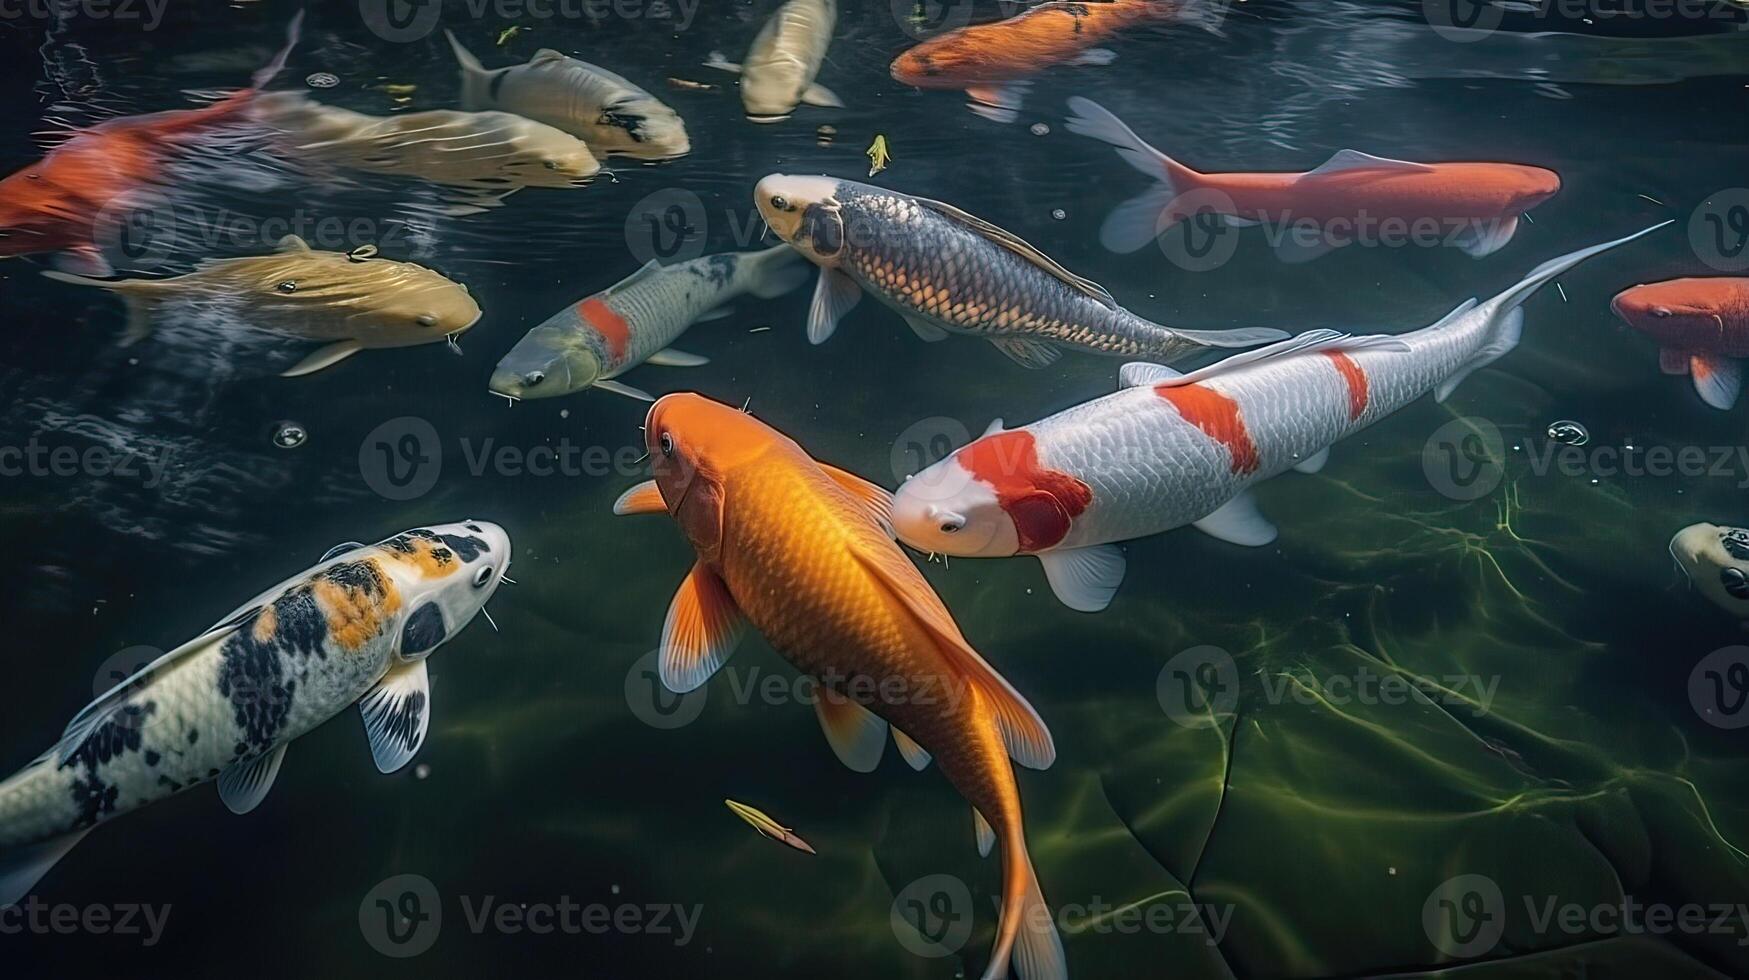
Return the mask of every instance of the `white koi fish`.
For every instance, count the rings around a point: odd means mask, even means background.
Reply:
[[[1126,561],[1116,543],[1190,524],[1222,540],[1253,547],[1272,543],[1278,532],[1258,511],[1249,487],[1291,469],[1314,473],[1326,463],[1329,448],[1431,391],[1442,401],[1471,373],[1510,352],[1521,339],[1524,301],[1536,290],[1587,258],[1650,232],[1652,228],[1543,263],[1520,282],[1487,302],[1468,300],[1432,326],[1398,336],[1351,336],[1320,329],[1183,374],[1156,364],[1131,362],[1120,370],[1120,390],[1014,430],[992,430],[904,483],[895,497],[894,522],[900,540],[918,549],[972,558],[1036,554],[1057,597],[1074,610],[1094,612],[1108,605],[1122,580]]]
[[[644,363],[675,367],[700,366],[708,359],[669,347],[693,323],[728,315],[727,303],[745,293],[769,299],[799,287],[808,277],[801,255],[785,244],[758,252],[716,254],[664,267],[653,260],[626,279],[559,312],[531,330],[500,361],[489,382],[490,391],[511,398],[559,397],[591,386],[646,401],[654,401],[650,394],[612,379]]]
[[[690,141],[680,115],[649,92],[617,74],[549,48],[538,51],[526,64],[487,70],[450,31],[445,31],[461,69],[463,107],[470,110],[499,109],[539,121],[582,139],[597,153],[628,156],[645,160],[666,160],[689,153]]]
[[[757,123],[773,123],[788,119],[798,104],[842,108],[844,103],[831,91],[816,81],[835,27],[837,0],[787,0],[760,29],[742,65],[728,62],[720,52],[712,52],[705,66],[740,74],[741,97],[748,119]]]
[[[0,784],[0,905],[17,903],[93,826],[214,779],[224,804],[234,813],[247,813],[266,797],[290,743],[357,702],[379,771],[392,773],[410,762],[424,740],[431,714],[426,658],[480,613],[509,568],[511,543],[500,526],[466,521],[410,530],[372,546],[349,542],[331,549],[315,567],[260,594],[193,640],[166,654],[98,698],[73,718],[56,746]]]
[[[1679,567],[1699,591],[1711,602],[1742,620],[1749,621],[1749,529],[1700,523],[1685,528],[1676,534],[1670,543],[1670,550]]]

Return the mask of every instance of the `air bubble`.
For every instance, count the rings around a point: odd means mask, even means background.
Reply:
[[[303,445],[308,440],[308,433],[305,427],[297,422],[288,420],[277,423],[272,436],[272,441],[275,446],[282,449],[294,449]]]

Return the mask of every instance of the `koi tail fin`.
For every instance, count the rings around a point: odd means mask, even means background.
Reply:
[[[1435,330],[1457,322],[1466,314],[1478,309],[1486,312],[1483,344],[1467,361],[1436,387],[1434,394],[1436,401],[1443,401],[1473,372],[1494,362],[1516,347],[1522,338],[1524,316],[1522,305],[1534,292],[1587,259],[1652,232],[1672,223],[1668,220],[1622,238],[1581,249],[1543,263],[1535,268],[1523,279],[1486,303],[1478,305],[1475,299],[1468,300],[1427,330]]]
[[[803,260],[801,254],[786,243],[744,256],[737,269],[737,274],[747,292],[758,298],[769,299],[786,294],[803,285],[808,279],[812,266]]]
[[[288,25],[286,42],[269,63],[254,73],[251,79],[251,90],[258,91],[263,88],[284,69],[291,53],[299,42],[301,37],[301,27],[305,11],[300,10],[291,20]]]
[[[1011,823],[1003,849],[1004,885],[996,942],[982,980],[1000,980],[1010,975],[1010,963],[1021,980],[1067,980],[1068,975],[1065,956],[1053,913],[1044,899],[1016,817]]]
[[[126,330],[119,342],[121,346],[129,346],[149,335],[153,328],[153,314],[157,307],[156,287],[152,286],[150,280],[108,280],[91,278],[60,271],[49,270],[42,273],[47,278],[76,285],[101,288],[115,292],[123,301],[127,312]]]
[[[1102,225],[1100,236],[1101,244],[1112,252],[1128,253],[1140,250],[1177,221],[1170,206],[1182,194],[1195,188],[1201,175],[1146,143],[1115,115],[1090,99],[1076,96],[1069,99],[1070,114],[1065,123],[1070,132],[1104,142],[1114,147],[1122,159],[1157,182],[1156,186],[1139,196],[1117,206]]]
[[[490,93],[493,74],[463,45],[452,31],[446,29],[445,34],[455,55],[460,69],[462,85],[461,107],[472,112],[487,108],[492,104]]]

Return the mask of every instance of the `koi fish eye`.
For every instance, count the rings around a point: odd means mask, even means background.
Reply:
[[[277,284],[275,288],[281,293],[288,294],[295,292],[298,283],[294,280],[286,280]]]
[[[1749,576],[1741,569],[1733,567],[1727,567],[1720,571],[1721,583],[1727,593],[1736,598],[1749,600]]]
[[[523,377],[523,381],[526,386],[531,387],[537,386],[543,382],[545,378],[544,372],[536,370],[525,373]]]
[[[1672,311],[1664,307],[1656,307],[1651,310],[1652,315],[1657,318],[1667,318],[1672,315]]]
[[[772,207],[781,211],[791,211],[792,207],[785,197],[778,195],[774,195],[770,200]]]
[[[556,171],[559,169],[559,165],[556,161],[543,161],[543,166],[550,171]]]
[[[490,582],[494,569],[488,565],[482,567],[477,570],[473,578],[472,583],[475,588],[482,588]]]
[[[663,432],[660,436],[660,449],[664,457],[672,457],[674,448],[674,442],[671,434],[667,432]]]
[[[424,327],[431,327],[437,325],[438,317],[434,314],[427,313],[419,315],[416,319],[417,324]]]
[[[940,526],[940,531],[947,534],[954,534],[961,530],[964,526],[963,521],[955,520],[946,520]]]

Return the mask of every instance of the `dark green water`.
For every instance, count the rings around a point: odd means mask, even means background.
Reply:
[[[485,392],[491,366],[532,324],[635,270],[655,201],[697,201],[687,244],[713,252],[756,245],[751,184],[772,170],[864,178],[872,136],[885,134],[894,162],[877,183],[954,203],[1020,234],[1145,316],[1173,324],[1396,332],[1430,323],[1467,296],[1493,294],[1545,259],[1673,217],[1677,226],[1588,263],[1530,301],[1525,343],[1442,405],[1424,399],[1337,448],[1321,475],[1288,474],[1258,492],[1282,538],[1251,552],[1184,530],[1130,544],[1128,579],[1110,611],[1089,617],[1057,605],[1030,559],[923,566],[970,639],[1037,707],[1056,736],[1057,765],[1021,775],[1033,856],[1077,977],[1344,977],[1444,972],[1494,976],[1712,976],[1749,974],[1749,920],[1710,911],[1749,900],[1749,828],[1742,734],[1704,720],[1687,692],[1696,662],[1744,633],[1681,582],[1664,545],[1692,521],[1749,524],[1749,471],[1667,477],[1551,472],[1534,464],[1553,420],[1582,421],[1595,447],[1743,447],[1744,414],[1707,410],[1606,307],[1613,292],[1637,282],[1711,272],[1686,235],[1696,209],[1744,181],[1749,42],[1723,22],[1581,22],[1511,13],[1496,38],[1458,45],[1431,32],[1418,4],[1242,3],[1221,35],[1161,27],[1116,40],[1113,66],[1043,72],[1018,125],[996,126],[965,112],[956,93],[914,91],[888,79],[886,63],[913,40],[885,2],[843,10],[822,78],[849,106],[749,125],[726,78],[698,66],[714,48],[739,56],[772,3],[705,3],[690,19],[503,16],[449,3],[441,16],[492,67],[551,46],[620,71],[673,105],[687,121],[694,152],[660,167],[613,160],[618,179],[575,190],[524,190],[486,214],[431,218],[432,191],[410,180],[290,175],[261,147],[181,162],[168,185],[196,234],[155,271],[182,272],[203,256],[260,253],[262,223],[331,220],[327,249],[370,243],[466,282],[487,313],[454,357],[439,346],[362,354],[313,378],[276,378],[295,350],[176,328],[123,350],[118,303],[42,279],[32,259],[1,264],[10,315],[0,351],[0,443],[123,449],[170,461],[163,482],[115,476],[15,476],[0,481],[7,660],[0,768],[20,767],[51,743],[117,650],[174,646],[259,589],[309,566],[332,544],[468,516],[502,523],[516,544],[516,584],[432,660],[434,722],[415,771],[379,776],[351,711],[295,744],[267,802],[235,818],[203,787],[98,830],[42,881],[42,900],[77,907],[170,906],[158,943],[105,931],[0,933],[4,975],[531,976],[977,976],[990,943],[997,863],[977,858],[965,806],[935,770],[852,774],[832,758],[807,705],[741,693],[792,671],[754,638],[677,728],[641,667],[692,554],[669,522],[608,514],[639,469],[540,476],[472,463],[481,451],[567,446],[635,458],[643,407],[600,391],[510,407]],[[1565,185],[1503,251],[1478,262],[1449,249],[1351,248],[1305,266],[1280,265],[1253,231],[1219,269],[1189,274],[1152,249],[1114,257],[1096,241],[1103,213],[1146,185],[1107,149],[1062,130],[1064,98],[1097,97],[1153,142],[1206,170],[1307,170],[1344,146],[1407,159],[1513,160],[1557,169]],[[822,348],[805,342],[806,290],[697,327],[679,345],[713,359],[703,368],[640,367],[624,380],[658,393],[690,389],[750,408],[822,457],[892,487],[917,439],[1031,420],[1112,389],[1116,362],[1077,355],[1030,373],[971,340],[924,345],[878,304],[863,303]],[[175,6],[155,31],[118,20],[17,18],[1,35],[10,95],[0,126],[8,173],[37,157],[33,131],[193,103],[185,91],[236,87],[279,45],[290,5]],[[279,89],[322,71],[340,79],[313,97],[372,113],[453,106],[458,82],[440,31],[402,44],[372,34],[351,2],[314,5]],[[1472,502],[1441,495],[1421,463],[1429,437],[1456,417],[1485,418],[1505,436],[1504,480]],[[538,906],[682,907],[696,926],[543,934],[469,922],[484,903]],[[392,501],[371,488],[368,435],[404,416],[429,422],[444,454],[428,493]],[[428,879],[443,913],[433,946],[414,958],[384,957],[380,884],[401,874]],[[1184,650],[1225,650],[1205,718],[1162,709],[1161,672]],[[818,849],[813,858],[759,837],[723,808],[725,796],[763,808]],[[1610,917],[1624,902],[1704,915],[1710,927],[1641,934]],[[954,937],[950,956],[917,956],[891,922],[895,905]],[[1433,699],[1355,695],[1348,686],[1387,676],[1449,687]],[[285,419],[309,432],[299,449],[271,444]],[[669,75],[718,85],[714,91],[673,90]]]

